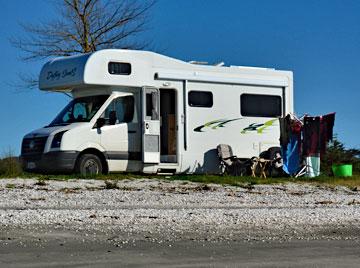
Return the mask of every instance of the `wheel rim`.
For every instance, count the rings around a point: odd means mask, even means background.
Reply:
[[[87,159],[84,164],[84,173],[87,175],[92,175],[99,174],[99,166],[97,162],[93,159]]]

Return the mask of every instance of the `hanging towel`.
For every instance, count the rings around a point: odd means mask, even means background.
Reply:
[[[283,160],[283,170],[288,174],[294,174],[299,170],[300,164],[300,137],[300,133],[291,133],[289,142],[286,146],[282,146],[281,148]]]
[[[318,156],[309,156],[305,158],[306,164],[306,171],[305,176],[310,178],[315,177],[320,175],[320,155],[316,155]]]
[[[335,113],[330,113],[332,114],[328,114],[321,117],[320,134],[320,139],[321,137],[320,144],[320,150],[321,154],[324,154],[326,150],[327,143],[333,139],[333,130],[335,118]]]
[[[321,144],[320,141],[320,117],[318,116],[316,117],[305,117],[304,120],[304,127],[303,148],[303,152],[304,156],[313,156],[317,155],[320,151]]]
[[[280,133],[280,145],[282,146],[286,146],[289,142],[290,137],[291,133],[291,120],[290,115],[289,113],[286,117],[280,118],[279,117]]]

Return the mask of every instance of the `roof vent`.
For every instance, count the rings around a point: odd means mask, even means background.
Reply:
[[[208,62],[202,61],[189,61],[190,64],[201,65],[208,65]]]
[[[270,68],[258,67],[246,66],[242,66],[230,65],[230,68],[246,69],[261,70],[275,70],[275,68]]]

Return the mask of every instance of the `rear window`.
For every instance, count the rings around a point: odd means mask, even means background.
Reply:
[[[280,117],[282,114],[282,101],[280,96],[269,95],[247,94],[243,94],[240,96],[241,108],[241,116],[258,117]]]
[[[108,67],[108,71],[110,74],[117,75],[130,75],[131,73],[131,64],[129,63],[113,62],[109,62]]]
[[[204,91],[190,91],[188,94],[188,104],[193,107],[206,107],[208,108],[213,106],[213,96],[212,92]]]

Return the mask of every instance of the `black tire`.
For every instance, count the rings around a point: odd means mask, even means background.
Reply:
[[[279,147],[272,147],[267,150],[268,152],[268,159],[273,160],[277,158],[279,156],[281,156],[281,148]]]
[[[279,158],[280,157],[281,159],[281,148],[279,147],[272,147],[268,149],[268,152],[269,160],[275,160]],[[272,177],[278,177],[283,175],[283,173],[282,168],[279,167],[278,169],[275,164],[276,163],[273,163],[270,169],[269,175]]]
[[[102,174],[103,169],[101,160],[100,159],[97,155],[91,154],[82,154],[77,161],[76,172],[84,176],[91,175],[95,175]]]

